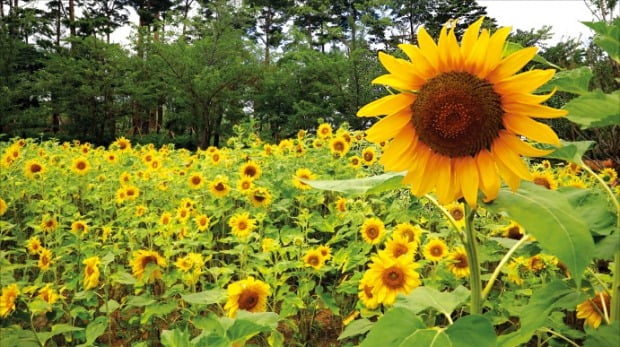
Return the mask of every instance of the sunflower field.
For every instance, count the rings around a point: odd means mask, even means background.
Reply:
[[[437,44],[422,33],[419,46],[403,45],[402,49],[417,65],[381,53],[379,58],[389,73],[374,81],[400,91],[362,107],[359,116],[385,116],[366,132],[321,122],[314,131],[300,130],[296,137],[268,144],[251,130],[240,126],[224,146],[189,151],[171,146],[136,145],[122,136],[106,148],[87,143],[46,141],[16,138],[0,143],[0,337],[2,346],[345,346],[617,346],[620,328],[617,295],[620,288],[618,230],[620,187],[616,170],[609,167],[590,168],[581,158],[592,142],[562,143],[548,126],[530,119],[564,117],[567,111],[540,105],[558,89],[575,86],[566,82],[572,75],[538,70],[515,74],[536,52],[529,49],[504,50],[507,30],[480,33],[480,20],[467,30],[459,47],[453,32],[444,28]],[[613,125],[618,115],[606,113],[597,124],[590,119],[586,126]],[[549,95],[530,94],[550,80]],[[433,97],[449,90],[451,94],[434,105]],[[485,119],[475,119],[477,110],[489,111]],[[432,118],[434,108],[446,117]],[[496,111],[499,102],[506,113]]]

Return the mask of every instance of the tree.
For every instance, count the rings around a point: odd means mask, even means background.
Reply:
[[[248,0],[247,5],[249,6],[248,11],[255,20],[248,33],[250,37],[254,38],[257,42],[261,42],[264,47],[264,63],[269,66],[271,59],[271,48],[275,48],[279,46],[284,38],[283,31],[283,27],[289,17],[287,9],[293,5],[293,0]]]

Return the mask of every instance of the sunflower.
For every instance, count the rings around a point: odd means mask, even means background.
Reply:
[[[126,198],[126,200],[134,200],[138,198],[140,194],[140,190],[136,186],[130,185],[128,185],[124,187]]]
[[[523,237],[525,233],[523,227],[515,221],[511,221],[510,224],[503,228],[501,230],[504,237],[512,239],[519,240]]]
[[[183,257],[176,258],[175,266],[183,272],[183,278],[186,283],[190,285],[196,284],[199,278],[202,273],[202,268],[204,261],[202,255],[197,253],[192,252]]]
[[[393,258],[398,258],[402,256],[409,259],[413,259],[413,255],[417,247],[417,243],[413,242],[410,242],[406,236],[397,235],[393,235],[393,237],[387,241],[386,240],[384,252],[388,255]]]
[[[252,206],[257,207],[263,207],[267,206],[271,203],[272,199],[271,194],[267,188],[257,187],[252,190],[249,194],[249,198]]]
[[[422,232],[422,229],[409,223],[399,223],[394,230],[394,236],[401,236],[406,238],[408,242],[416,244],[416,248],[420,243],[421,236]]]
[[[373,292],[374,286],[370,284],[367,276],[368,272],[366,273],[360,282],[358,288],[359,292],[358,293],[358,297],[366,308],[373,310],[377,308],[379,304],[377,297]]]
[[[130,174],[127,172],[122,172],[120,176],[119,177],[119,181],[122,186],[124,186],[130,183],[131,183],[132,179]]]
[[[317,133],[317,137],[321,139],[327,139],[331,137],[332,135],[332,128],[330,124],[326,123],[323,123],[318,126]]]
[[[74,221],[71,225],[71,231],[76,234],[81,233],[81,234],[85,234],[88,232],[89,228],[87,222],[83,220],[76,220],[78,221]]]
[[[27,241],[26,246],[27,249],[30,254],[35,255],[39,253],[43,247],[42,246],[41,242],[38,237],[34,236]]]
[[[110,164],[114,164],[118,162],[118,157],[115,152],[106,152],[104,156],[105,160]]]
[[[135,215],[136,217],[140,217],[144,216],[147,211],[148,210],[146,206],[142,205],[138,205],[137,207],[136,205],[136,210]]]
[[[374,147],[368,147],[363,150],[361,155],[364,165],[369,166],[373,164],[377,159],[376,150]]]
[[[568,186],[580,189],[586,189],[587,187],[585,183],[578,177],[573,177],[566,185]]]
[[[609,185],[613,186],[618,178],[618,175],[616,171],[612,168],[605,168],[598,173],[599,177],[605,182]]]
[[[251,160],[242,165],[239,170],[240,176],[241,177],[247,177],[253,180],[254,180],[258,179],[261,175],[262,174],[262,170],[259,165],[255,162]]]
[[[115,142],[113,142],[111,146],[112,146],[120,150],[121,151],[130,151],[132,147],[132,145],[130,141],[124,137],[119,137],[121,138],[117,138]]]
[[[462,229],[465,227],[466,220],[465,219],[465,214],[464,207],[462,203],[453,202],[445,206],[446,209],[455,221],[457,228]]]
[[[343,197],[339,197],[338,200],[337,199],[335,203],[336,209],[337,211],[342,213],[347,211],[347,199]]]
[[[411,62],[379,52],[379,59],[389,73],[376,78],[372,83],[387,85],[400,92],[369,103],[358,111],[357,116],[388,115],[367,131],[367,139],[373,143],[393,139],[386,148],[380,161],[387,170],[396,171],[409,170],[402,182],[410,184],[413,195],[421,196],[435,190],[440,204],[446,204],[462,197],[472,206],[477,205],[477,193],[480,188],[488,200],[494,199],[500,190],[500,176],[514,192],[522,180],[532,180],[531,175],[520,155],[541,156],[550,152],[534,148],[520,139],[520,135],[532,140],[560,146],[559,138],[549,126],[535,121],[531,118],[555,118],[564,116],[568,112],[540,105],[554,94],[536,95],[530,94],[553,77],[554,70],[531,70],[514,76],[536,53],[536,48],[532,47],[519,50],[503,58],[504,45],[511,28],[501,28],[491,35],[486,29],[479,33],[484,18],[480,18],[466,29],[459,47],[453,27],[443,26],[437,45],[423,27],[417,33],[419,45],[403,44],[399,46],[409,58]]]
[[[178,208],[176,212],[176,219],[182,224],[184,224],[189,218],[191,214],[191,209],[185,206],[182,206]]]
[[[272,293],[269,285],[262,281],[254,279],[254,277],[250,276],[247,279],[234,282],[227,287],[227,294],[228,298],[224,308],[226,310],[229,317],[235,317],[238,310],[243,310],[255,313],[256,312],[264,312],[266,309],[267,297]]]
[[[540,172],[533,172],[532,175],[532,181],[536,184],[550,190],[556,190],[558,185],[558,184],[554,176],[551,172],[547,171],[544,171]]]
[[[43,287],[39,289],[38,293],[38,297],[42,300],[51,305],[52,305],[61,297],[51,288],[51,284],[48,283]]]
[[[269,156],[273,154],[273,153],[277,148],[278,147],[272,144],[264,144],[263,147],[263,155],[265,156]]]
[[[313,250],[310,250],[304,255],[303,260],[306,267],[311,266],[309,267],[313,267],[316,270],[320,270],[324,265],[326,260],[323,256],[320,250],[316,249],[311,249]]]
[[[225,197],[230,191],[230,187],[228,184],[228,179],[226,176],[218,175],[209,185],[210,192],[217,197]]]
[[[588,299],[582,303],[577,306],[577,318],[581,319],[585,319],[585,324],[589,325],[596,329],[600,326],[604,315],[606,319],[606,322],[608,317],[605,313],[609,314],[611,308],[610,301],[610,296],[605,292],[597,292],[594,298]]]
[[[322,148],[324,145],[324,140],[317,138],[312,141],[312,147],[315,148]]]
[[[75,174],[82,176],[86,174],[87,174],[90,169],[90,165],[87,159],[83,157],[74,158],[71,169]]]
[[[265,237],[261,242],[261,248],[263,253],[268,253],[277,249],[278,247],[278,243],[276,239]]]
[[[193,189],[198,189],[203,185],[204,181],[202,174],[198,173],[194,173],[190,175],[189,174],[188,181],[187,179],[190,188]]]
[[[350,148],[350,145],[343,136],[336,136],[329,141],[329,147],[332,154],[337,157],[342,157],[347,154]]]
[[[197,226],[197,229],[200,231],[204,231],[208,229],[210,225],[210,218],[207,216],[203,214],[196,216],[194,220]]]
[[[539,254],[538,254],[531,257],[526,260],[526,265],[529,270],[536,273],[541,271],[546,268],[547,265],[543,257]]]
[[[41,230],[45,232],[50,232],[54,231],[57,227],[58,226],[58,222],[54,216],[46,215],[42,218],[42,221],[40,225]]]
[[[44,165],[39,161],[35,159],[32,159],[25,163],[24,174],[30,179],[35,179],[40,177],[45,173],[46,169]]]
[[[362,159],[359,156],[355,155],[349,158],[349,165],[353,168],[357,169],[357,168],[361,167],[362,163]]]
[[[421,285],[420,277],[416,270],[419,266],[410,259],[406,259],[405,257],[393,258],[382,253],[372,257],[372,262],[364,276],[367,277],[368,284],[373,287],[371,291],[379,303],[386,305],[392,305],[395,301],[397,293],[407,294],[413,289]]]
[[[436,238],[433,238],[427,242],[423,249],[423,254],[425,258],[431,261],[439,261],[446,257],[448,250],[448,248],[444,241]]]
[[[331,259],[332,255],[331,254],[331,249],[329,246],[325,245],[320,245],[322,246],[317,247],[317,249],[321,254],[324,258],[326,260],[327,260]]]
[[[98,266],[100,265],[100,260],[98,256],[94,256],[84,260],[83,263],[86,266],[84,270],[84,280],[83,278],[84,289],[87,290],[94,288],[99,284],[100,271]]]
[[[447,257],[448,261],[448,270],[454,274],[458,278],[463,278],[469,276],[470,272],[468,260],[467,255],[463,247],[458,247],[449,253]]]
[[[4,199],[0,198],[0,216],[4,215],[8,209],[8,205]]]
[[[37,266],[43,271],[44,271],[48,270],[52,262],[52,253],[49,249],[42,247],[41,246],[41,250],[39,252],[39,258]]]
[[[316,175],[312,173],[312,171],[306,168],[298,168],[296,171],[292,181],[294,186],[299,189],[302,190],[308,190],[313,188],[300,180],[301,179],[308,180],[312,180],[316,179]]]
[[[256,220],[249,217],[249,212],[242,212],[234,215],[229,219],[228,224],[231,228],[232,234],[239,238],[243,239],[247,237],[256,227]]]
[[[379,218],[373,217],[365,220],[360,229],[360,233],[362,234],[362,238],[369,244],[378,244],[385,233],[385,227],[383,222]]]
[[[0,317],[7,317],[11,312],[15,310],[16,306],[16,300],[20,293],[17,284],[12,284],[8,286],[3,288],[2,287],[2,292],[0,296]]]
[[[172,215],[168,212],[163,212],[160,217],[159,222],[160,225],[163,226],[169,225],[172,219]]]
[[[138,250],[133,253],[133,258],[130,264],[132,268],[132,275],[141,281],[145,271],[149,265],[153,267],[150,276],[147,280],[147,283],[153,282],[154,280],[162,277],[161,271],[161,267],[166,267],[167,264],[165,259],[156,251],[146,250]]]
[[[254,186],[253,180],[251,178],[247,177],[241,177],[237,182],[237,189],[242,193],[247,193],[251,191]]]

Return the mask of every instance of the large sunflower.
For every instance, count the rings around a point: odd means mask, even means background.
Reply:
[[[270,295],[271,290],[268,284],[259,280],[255,280],[251,275],[247,279],[238,281],[230,284],[227,288],[227,292],[228,298],[224,308],[227,312],[229,317],[235,317],[238,310],[245,310],[251,312],[264,312],[266,309],[267,296]]]
[[[262,170],[260,166],[255,162],[251,160],[242,165],[239,170],[240,176],[241,177],[246,177],[255,180],[261,176],[262,172]]]
[[[409,183],[414,194],[420,196],[435,190],[440,203],[447,204],[463,196],[470,205],[476,205],[478,188],[490,201],[498,195],[501,177],[513,191],[517,189],[521,179],[532,180],[531,174],[521,159],[521,155],[538,156],[549,153],[533,147],[520,139],[519,134],[535,141],[556,145],[560,144],[558,137],[549,126],[535,121],[531,118],[555,118],[564,116],[567,112],[540,105],[553,94],[535,95],[531,93],[552,78],[555,70],[532,70],[515,75],[536,53],[536,48],[532,47],[522,49],[502,58],[505,41],[510,32],[510,27],[501,28],[491,35],[486,29],[480,32],[482,17],[466,30],[459,46],[453,30],[443,26],[436,44],[424,28],[420,29],[417,36],[419,45],[403,44],[399,46],[409,58],[411,62],[379,52],[379,59],[389,73],[376,78],[373,83],[386,85],[400,92],[367,104],[358,111],[358,116],[388,115],[367,131],[367,139],[376,143],[392,139],[379,162],[388,170],[396,171],[409,170],[403,181]]]
[[[582,303],[577,306],[577,318],[585,319],[585,324],[589,325],[597,329],[600,325],[605,314],[610,312],[611,307],[610,302],[610,296],[605,292],[598,292],[594,298],[588,299]]]
[[[138,250],[133,253],[133,258],[131,261],[132,273],[138,280],[142,280],[145,271],[150,264],[154,265],[155,267],[151,272],[147,282],[153,282],[154,280],[162,277],[161,267],[166,267],[167,263],[165,259],[156,251],[146,250]]]
[[[90,169],[90,164],[86,158],[84,157],[79,157],[74,159],[72,165],[71,169],[75,174],[79,175],[83,175],[87,174]]]
[[[421,285],[420,276],[415,270],[420,266],[405,257],[393,258],[385,254],[380,253],[372,258],[372,262],[369,266],[369,268],[364,276],[368,285],[372,286],[371,292],[376,298],[378,302],[387,305],[392,305],[395,301],[397,293],[407,294],[413,289]]]
[[[313,250],[310,250],[304,255],[303,260],[306,268],[307,267],[309,266],[312,267],[316,270],[320,270],[324,265],[326,260],[320,250],[316,249],[311,249]]]

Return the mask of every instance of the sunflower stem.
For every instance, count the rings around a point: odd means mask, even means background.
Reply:
[[[465,231],[466,237],[465,248],[467,255],[470,268],[470,279],[471,303],[470,314],[482,314],[482,290],[480,264],[478,257],[477,241],[473,225],[473,221],[475,214],[475,209],[470,208],[468,204],[465,204],[465,210],[466,218]]]
[[[527,241],[529,237],[528,235],[524,235],[518,242],[514,244],[501,260],[497,266],[494,271],[481,294],[483,300],[485,300],[493,286],[494,283],[504,265],[506,264],[514,252],[522,245]]]
[[[614,257],[613,285],[611,292],[611,322],[620,321],[620,250],[616,250]],[[581,165],[582,169],[586,171],[599,182],[609,196],[616,210],[616,225],[617,227],[616,232],[620,232],[620,203],[605,181],[598,175],[587,165]]]

